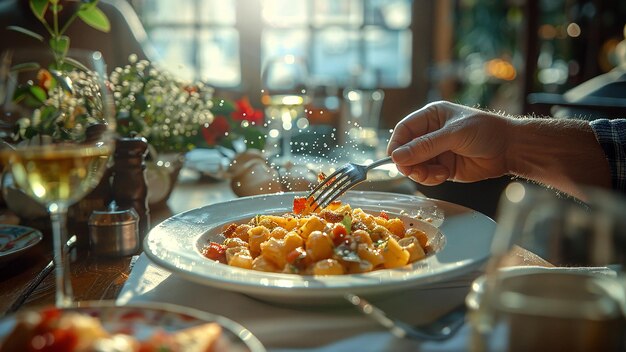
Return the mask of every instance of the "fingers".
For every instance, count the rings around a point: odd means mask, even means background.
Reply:
[[[445,121],[445,117],[441,116],[443,110],[440,108],[447,103],[441,102],[437,102],[428,105],[410,114],[400,121],[395,127],[387,147],[387,152],[389,156],[394,150],[403,145],[416,138],[441,127]]]
[[[405,166],[419,164],[434,158],[443,153],[452,149],[459,142],[459,138],[454,136],[450,131],[441,129],[420,137],[414,139],[402,146],[396,149],[391,152],[392,159],[396,165]]]
[[[443,165],[437,164],[419,164],[421,165],[403,166],[398,166],[398,170],[403,174],[418,183],[425,185],[432,186],[440,184],[444,182],[450,178],[451,174],[449,169]]]

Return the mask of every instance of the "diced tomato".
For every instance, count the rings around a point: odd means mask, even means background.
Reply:
[[[218,261],[222,263],[226,263],[226,256],[225,254],[226,250],[226,246],[215,242],[211,242],[204,248],[203,255],[209,259]]]
[[[346,228],[343,224],[338,223],[333,227],[332,232],[332,236],[333,243],[336,247],[343,243],[347,242],[347,238],[348,234]]]
[[[61,314],[62,314],[61,310],[55,307],[50,307],[52,308],[43,309],[40,313],[41,319],[41,323],[42,325],[46,325],[53,321],[55,321],[60,318]]]
[[[53,337],[51,339],[51,344],[45,346],[38,350],[44,352],[60,352],[71,351],[75,349],[78,343],[78,337],[75,331],[61,328],[63,329],[56,329],[51,332]]]
[[[322,210],[319,214],[319,216],[328,222],[332,223],[336,223],[340,222],[344,219],[344,215],[328,210]]]
[[[296,214],[301,214],[306,208],[307,202],[307,198],[305,197],[295,197],[294,199],[293,208],[293,212]]]
[[[329,205],[333,206],[337,206],[337,207],[341,205],[342,203],[342,201],[340,200],[333,200]]]
[[[386,212],[382,211],[381,211],[379,216],[386,220],[389,220],[389,216]]]
[[[231,223],[231,224],[225,227],[223,231],[223,235],[227,238],[230,238],[235,231],[237,229],[238,225],[234,223]]]
[[[33,340],[36,336],[45,338],[39,342],[40,346],[38,346],[37,351],[48,352],[54,352],[71,351],[75,349],[78,341],[78,337],[74,329],[58,328],[58,323],[62,313],[58,308],[51,308],[49,309],[45,309],[40,313],[41,319],[39,323],[35,328],[33,332]]]
[[[294,264],[294,265],[299,261],[300,261],[306,257],[306,251],[301,247],[297,247],[297,248],[293,250],[287,254],[286,259],[289,264]]]

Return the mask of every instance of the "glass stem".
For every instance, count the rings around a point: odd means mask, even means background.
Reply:
[[[55,267],[56,284],[55,303],[58,308],[71,306],[73,299],[73,294],[71,282],[71,274],[69,262],[70,261],[68,249],[66,249],[67,235],[66,227],[67,213],[68,208],[54,204],[48,207],[52,226],[54,263]]]

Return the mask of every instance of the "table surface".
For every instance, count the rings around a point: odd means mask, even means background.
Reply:
[[[20,225],[29,226],[42,230],[45,239],[20,256],[0,267],[0,317],[20,309],[50,304],[54,304],[54,279],[53,268],[50,264],[52,259],[52,240],[44,221],[27,221],[21,220]],[[100,257],[83,248],[74,248],[72,255],[71,270],[75,301],[90,301],[111,300],[116,299],[132,268],[137,256],[112,258]],[[202,206],[236,198],[227,181],[217,181],[201,177],[188,170],[184,170],[167,203],[150,210],[151,226],[156,225],[174,214]],[[5,209],[0,209],[0,213],[8,211]]]

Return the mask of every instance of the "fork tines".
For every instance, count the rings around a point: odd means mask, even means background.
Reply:
[[[318,184],[308,195],[307,199],[314,197],[311,204],[314,204],[313,211],[320,207],[323,208],[332,202],[360,181],[358,179],[358,175],[354,175],[351,171],[355,170],[354,166],[347,164],[340,168],[320,182]]]

